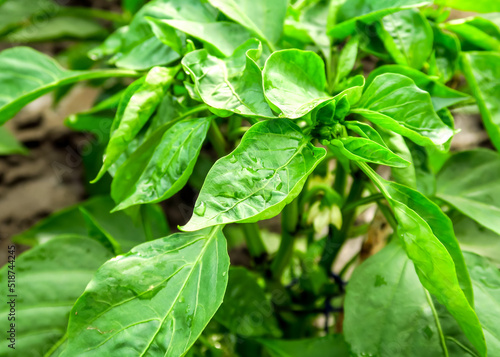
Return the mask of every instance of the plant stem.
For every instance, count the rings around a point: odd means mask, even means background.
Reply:
[[[246,242],[251,256],[254,258],[259,258],[266,254],[267,252],[261,236],[259,227],[257,223],[245,223],[241,225],[242,229],[244,233]]]
[[[214,148],[217,154],[221,157],[226,155],[227,153],[226,148],[228,147],[225,139],[220,131],[220,130],[214,118],[211,123],[208,133],[208,137]]]
[[[298,200],[296,199],[283,208],[281,216],[282,230],[282,239],[277,253],[271,265],[271,271],[274,279],[278,281],[281,279],[282,275],[292,256],[294,244],[294,236],[298,222]]]
[[[428,291],[426,289],[425,291],[426,297],[432,312],[434,318],[441,342],[443,350],[445,357],[449,357],[449,355],[446,344],[444,336],[437,312],[431,297]]]
[[[356,201],[344,206],[344,211],[347,212],[351,210],[353,210],[360,206],[375,202],[379,200],[384,198],[384,196],[380,193],[376,193],[369,196],[362,198],[357,201]]]
[[[335,176],[335,180],[333,186],[334,190],[339,193],[344,198],[347,179],[347,174],[344,168],[337,159],[337,164]]]
[[[342,226],[340,230],[333,226],[330,226],[329,235],[327,238],[320,263],[329,274],[333,263],[341,247],[347,238],[349,230],[354,222],[355,216],[355,210],[351,210],[348,211],[342,210]],[[364,182],[357,173],[353,177],[353,181],[345,206],[347,206],[359,200],[362,194],[364,187]]]

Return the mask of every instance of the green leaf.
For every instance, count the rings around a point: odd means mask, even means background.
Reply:
[[[339,57],[337,62],[337,66],[334,83],[339,83],[343,79],[348,76],[351,71],[352,71],[356,61],[358,51],[359,43],[359,36],[353,36],[347,42],[340,52]]]
[[[161,0],[150,2],[141,8],[135,15],[129,26],[120,35],[120,44],[113,49],[110,54],[115,54],[109,62],[123,68],[128,68],[140,70],[146,70],[155,66],[162,65],[167,65],[180,58],[179,54],[170,47],[162,43],[155,35],[147,18],[183,20],[201,22],[211,22],[215,21],[216,15],[216,10],[212,7],[204,2],[197,0]]]
[[[328,10],[329,6],[328,2],[321,1],[317,2],[313,2],[300,11],[300,14],[293,17],[286,17],[283,38],[283,42],[292,40],[294,41],[298,41],[304,44],[315,44],[321,51],[327,63],[330,63],[332,59],[331,42],[325,31],[328,19]],[[292,12],[291,8],[288,9]]]
[[[57,62],[47,56],[27,47],[16,47],[0,52],[0,80],[3,84],[0,90],[0,124],[4,123],[15,115],[24,106],[35,99],[59,87],[80,81],[98,78],[135,76],[135,72],[129,71],[108,69],[89,71],[72,71],[63,69]]]
[[[462,54],[461,61],[463,72],[476,99],[477,104],[480,110],[483,122],[493,144],[500,151],[500,107],[499,103],[500,89],[500,54],[489,52],[472,52]]]
[[[500,12],[500,3],[494,2],[487,0],[478,0],[474,1],[466,0],[435,0],[435,4],[438,5],[449,7],[460,10],[465,11],[470,11],[483,13],[496,12]]]
[[[454,211],[450,216],[454,226],[454,231],[462,249],[465,251],[473,252],[477,254],[492,260],[495,264],[500,265],[500,235],[495,233],[462,214],[458,212]]]
[[[486,347],[483,332],[478,319],[473,309],[472,289],[460,248],[454,235],[450,220],[441,212],[440,208],[429,200],[423,195],[405,186],[386,181],[381,178],[367,165],[358,163],[365,173],[376,183],[388,200],[393,210],[398,223],[397,233],[401,240],[409,258],[414,262],[417,274],[423,286],[443,304],[454,317],[468,338],[482,356],[486,356]]]
[[[126,252],[136,245],[144,242],[150,239],[161,237],[168,233],[168,228],[162,211],[160,207],[153,205],[146,205],[141,213],[144,223],[133,221],[129,216],[122,212],[119,212],[110,214],[109,211],[115,206],[113,201],[110,197],[104,196],[92,198],[82,203],[60,211],[39,222],[29,229],[13,237],[13,241],[17,243],[34,246],[56,238],[61,235],[66,234],[85,236],[89,235],[87,223],[81,213],[80,208],[83,208],[102,229],[108,235],[116,240],[121,245],[121,249]],[[146,230],[150,230],[152,237],[148,237]]]
[[[433,26],[434,38],[434,51],[435,65],[430,61],[429,75],[435,75],[439,76],[442,83],[448,82],[453,76],[456,70],[461,49],[459,41],[455,34],[441,30],[438,26]]]
[[[482,324],[485,335],[489,356],[495,356],[500,354],[500,326],[497,321],[500,321],[500,273],[499,269],[485,258],[478,255],[466,252],[464,256],[471,275],[474,288],[474,292],[476,297],[476,312]]]
[[[233,152],[217,161],[208,173],[195,205],[194,213],[190,220],[181,230],[192,231],[211,226],[235,222],[255,222],[278,215],[285,205],[291,202],[300,192],[308,176],[326,155],[325,149],[314,147],[294,123],[286,119],[277,119],[269,121],[264,121],[254,125],[245,133],[240,144]]]
[[[377,143],[382,146],[388,147],[378,132],[373,127],[368,124],[361,122],[353,120],[349,120],[344,122],[345,127],[350,130],[362,137],[368,139]]]
[[[406,167],[411,164],[394,153],[384,145],[384,146],[374,141],[365,138],[351,137],[335,139],[330,142],[330,144],[338,148],[341,153],[351,160],[369,162],[395,167]]]
[[[136,12],[145,4],[146,0],[122,0],[122,8],[126,11],[130,13],[134,13]]]
[[[338,5],[333,6],[332,16],[334,26],[328,30],[328,35],[341,39],[355,32],[356,28],[356,22],[359,21],[368,24],[370,24],[385,16],[402,10],[427,5],[433,2],[424,0],[390,0],[382,1],[360,0],[348,0],[346,1],[337,1]]]
[[[308,113],[322,103],[332,98],[325,92],[326,86],[325,66],[321,58],[314,52],[291,49],[274,52],[268,59],[263,70],[263,85],[266,98],[277,108],[282,112],[281,117],[285,117],[293,119],[301,117]]]
[[[376,28],[386,48],[396,63],[418,69],[422,67],[432,52],[433,38],[433,31],[427,19],[416,9],[400,11],[386,16],[381,20],[381,25]]]
[[[228,116],[232,113],[248,116],[254,116],[270,118],[275,117],[265,99],[262,87],[262,73],[256,62],[262,51],[260,43],[256,40],[250,40],[238,48],[230,58],[222,59],[209,55],[206,50],[200,50],[189,53],[182,60],[183,67],[191,76],[195,84],[195,88],[205,103],[212,107],[219,116]]]
[[[163,134],[159,143],[148,150],[145,156],[142,149],[137,150],[142,154],[133,155],[116,171],[112,186],[112,196],[118,204],[114,210],[120,210],[134,205],[147,203],[160,202],[170,197],[181,189],[186,183],[192,172],[211,122],[210,118],[195,119],[180,121],[175,124]]]
[[[208,0],[213,6],[217,8],[227,16],[248,29],[256,35],[261,40],[270,46],[273,51],[273,44],[277,42],[280,38],[283,30],[284,22],[288,4],[288,0],[276,0],[272,1],[260,0]]]
[[[270,300],[261,286],[257,281],[257,276],[246,269],[242,267],[234,267],[229,270],[229,279],[224,301],[217,312],[214,318],[232,332],[241,336],[247,337],[256,336],[265,336],[278,337],[282,334],[278,328],[277,321],[274,315],[273,307]]]
[[[458,210],[494,232],[500,235],[500,224],[498,218],[500,215],[500,179],[500,157],[498,153],[484,149],[477,149],[472,151],[465,151],[455,154],[447,161],[438,174],[437,179],[437,191],[436,196],[452,205]]]
[[[362,116],[377,125],[407,137],[416,143],[423,146],[435,145],[439,147],[446,143],[454,134],[454,130],[444,124],[434,110],[429,93],[419,89],[411,79],[399,74],[387,73],[375,77],[372,82],[365,90],[361,99],[351,111]]]
[[[120,68],[140,71],[141,70],[147,70],[155,66],[168,65],[176,61],[180,58],[179,54],[172,49],[161,42],[158,38],[153,36],[114,56],[109,62],[110,63]]]
[[[473,47],[473,49],[477,49],[477,48],[489,51],[500,51],[500,28],[494,22],[482,17],[472,17],[470,18],[453,20],[442,25],[444,29],[456,33],[463,42],[463,48]]]
[[[24,154],[28,154],[28,150],[16,139],[6,127],[0,125],[0,155]]]
[[[314,356],[326,356],[345,357],[349,356],[349,350],[342,336],[338,334],[332,334],[322,337],[318,337],[295,340],[281,340],[261,339],[257,340],[262,344],[272,357],[291,357]]]
[[[5,356],[43,356],[65,333],[71,308],[76,300],[82,293],[95,272],[101,264],[112,257],[112,253],[95,240],[84,237],[65,235],[33,248],[17,257],[15,261],[15,292],[16,308],[15,321],[16,337],[15,350],[8,348],[9,341],[4,340],[0,347],[0,355]],[[0,309],[0,316],[5,322],[5,332],[9,329],[8,315],[11,307],[7,303],[8,295],[13,293],[8,291],[8,264],[0,269],[0,291],[5,300]]]
[[[408,210],[412,210],[412,213],[405,212],[406,215],[411,216],[415,213],[431,230],[433,235],[437,238],[447,250],[453,261],[460,286],[472,307],[473,305],[473,294],[470,279],[457,238],[455,236],[451,220],[443,213],[439,207],[419,192],[405,186],[385,181],[385,185],[390,195],[392,201],[397,201],[399,210],[403,209],[402,205],[406,206]],[[404,235],[405,228],[402,224],[402,234]],[[417,270],[420,269],[417,262]],[[398,212],[395,216],[398,217]]]
[[[449,334],[443,323],[431,298],[420,282],[413,264],[396,240],[372,256],[356,268],[346,288],[344,330],[346,340],[350,347],[353,354],[357,356],[370,355],[383,357],[396,356],[418,356],[424,350],[428,356],[466,356],[448,353],[448,339],[455,336]]]
[[[227,57],[231,56],[240,45],[251,38],[250,33],[243,27],[237,24],[229,22],[224,22],[202,23],[192,21],[172,20],[155,21],[159,22],[183,32],[209,45],[209,49],[213,48],[217,54]]]
[[[145,243],[134,248],[127,254],[108,261],[98,271],[72,309],[68,329],[68,344],[62,356],[142,355],[182,356],[191,347],[215,313],[222,302],[228,279],[229,258],[227,253],[226,242],[220,227],[190,233],[176,233],[168,237]]]
[[[127,148],[127,147],[136,136],[149,119],[160,103],[164,95],[165,91],[170,85],[174,77],[178,70],[178,67],[173,68],[153,67],[149,72],[140,86],[126,91],[120,104],[114,121],[112,126],[110,139],[104,156],[102,168],[93,182],[99,180]]]
[[[32,17],[39,15],[48,9],[55,11],[60,11],[60,7],[51,0],[40,0],[35,3],[31,0],[4,0],[0,2],[0,36],[21,26],[25,23],[30,21]]]
[[[73,16],[58,16],[39,22],[39,21],[11,33],[6,36],[6,40],[16,43],[23,43],[40,42],[69,39],[80,40],[98,40],[104,38],[108,32],[95,21],[90,19]]]
[[[448,87],[417,70],[410,68],[397,65],[384,65],[372,71],[368,77],[367,81],[367,85],[371,84],[377,76],[387,73],[394,73],[403,75],[412,79],[416,86],[430,94],[433,106],[436,112],[446,107],[448,107],[470,99],[468,95]]]

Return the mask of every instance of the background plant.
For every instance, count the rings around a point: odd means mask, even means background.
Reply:
[[[85,36],[53,29],[71,28],[72,16],[99,30],[88,37],[98,39],[107,31],[95,19],[107,19],[117,29],[89,54],[84,63],[67,61],[69,69],[29,47],[16,47],[0,52],[0,123],[5,123],[29,102],[54,90],[59,97],[81,80],[102,87],[102,94],[93,108],[66,119],[68,127],[96,135],[91,145],[104,153],[101,168],[86,167],[94,182],[111,182],[108,196],[99,196],[55,214],[14,238],[15,242],[33,247],[17,259],[19,305],[17,354],[25,356],[213,356],[345,356],[349,355],[404,356],[500,356],[500,274],[498,270],[500,223],[500,23],[498,3],[481,1],[334,1],[158,0],[145,3],[124,0],[124,14],[70,10],[55,5],[45,25],[51,39]],[[453,113],[466,110],[479,112],[492,146],[450,154],[451,141],[456,133]],[[199,192],[191,215],[173,235],[158,203],[169,199],[187,185]],[[19,2],[2,1],[0,7],[14,6],[22,14],[2,24],[5,38],[32,41],[31,32],[40,37],[43,31],[29,31],[36,10],[20,11]],[[252,259],[245,267],[230,263],[228,252],[244,242]],[[368,236],[361,250],[346,262],[340,253],[353,237]],[[2,126],[2,147],[5,154],[25,151]],[[459,20],[448,20],[450,7],[482,14]],[[257,223],[281,215],[279,234]],[[0,275],[1,294],[6,295],[6,271]],[[374,239],[375,226],[387,227]],[[11,353],[5,344],[1,346],[2,355]],[[6,321],[7,306],[0,311]]]

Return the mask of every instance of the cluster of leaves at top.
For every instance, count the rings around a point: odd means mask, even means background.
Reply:
[[[84,80],[99,85],[104,94],[92,110],[69,117],[65,123],[73,129],[97,134],[92,147],[105,153],[101,169],[92,171],[98,157],[89,155],[91,180],[111,183],[110,196],[96,197],[52,216],[14,238],[16,242],[34,246],[18,258],[18,354],[25,356],[351,356],[500,356],[500,155],[489,148],[448,153],[455,130],[452,112],[479,113],[495,149],[500,149],[500,15],[500,2],[481,0],[385,0],[299,0],[290,4],[285,0],[154,0],[141,7],[141,2],[124,1],[132,19],[90,52],[94,69],[64,69],[51,58],[24,46],[0,52],[0,123],[5,123],[25,105],[44,94]],[[336,261],[346,240],[372,232],[373,224],[355,225],[356,217],[372,206],[394,232],[380,252],[357,252],[349,262]],[[188,185],[200,191],[190,220],[171,236],[158,204]],[[244,238],[252,259],[251,269],[230,266],[228,249],[240,245]],[[259,228],[256,222],[281,214],[281,235]],[[447,21],[450,7],[484,14],[470,18]],[[0,295],[6,296],[6,266],[0,276]],[[1,144],[20,150],[11,137]],[[10,354],[5,344],[0,345],[0,355]],[[125,78],[137,78],[127,88]],[[5,303],[0,309],[2,316],[8,313]]]

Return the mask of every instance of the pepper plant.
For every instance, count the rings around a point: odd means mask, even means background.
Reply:
[[[144,3],[125,1],[129,23],[118,28],[89,54],[94,66],[88,70],[63,68],[54,60],[28,47],[16,47],[0,52],[0,123],[5,123],[29,102],[51,91],[85,81],[103,88],[93,109],[70,116],[65,123],[74,130],[94,133],[92,165],[87,166],[87,178],[107,193],[54,214],[13,239],[32,248],[18,258],[18,356],[394,356],[500,356],[500,154],[500,26],[500,2],[477,0],[330,0],[157,0]],[[484,147],[452,153],[455,114],[479,113],[490,140]],[[180,191],[197,193],[176,233],[169,234],[167,219],[158,204],[172,205],[170,198]],[[450,20],[450,8],[480,13],[464,19]],[[6,266],[0,276],[1,296],[7,296]],[[243,245],[248,256],[242,265],[235,256]],[[3,343],[1,355],[12,353]],[[8,312],[5,304],[0,309],[5,318]]]

